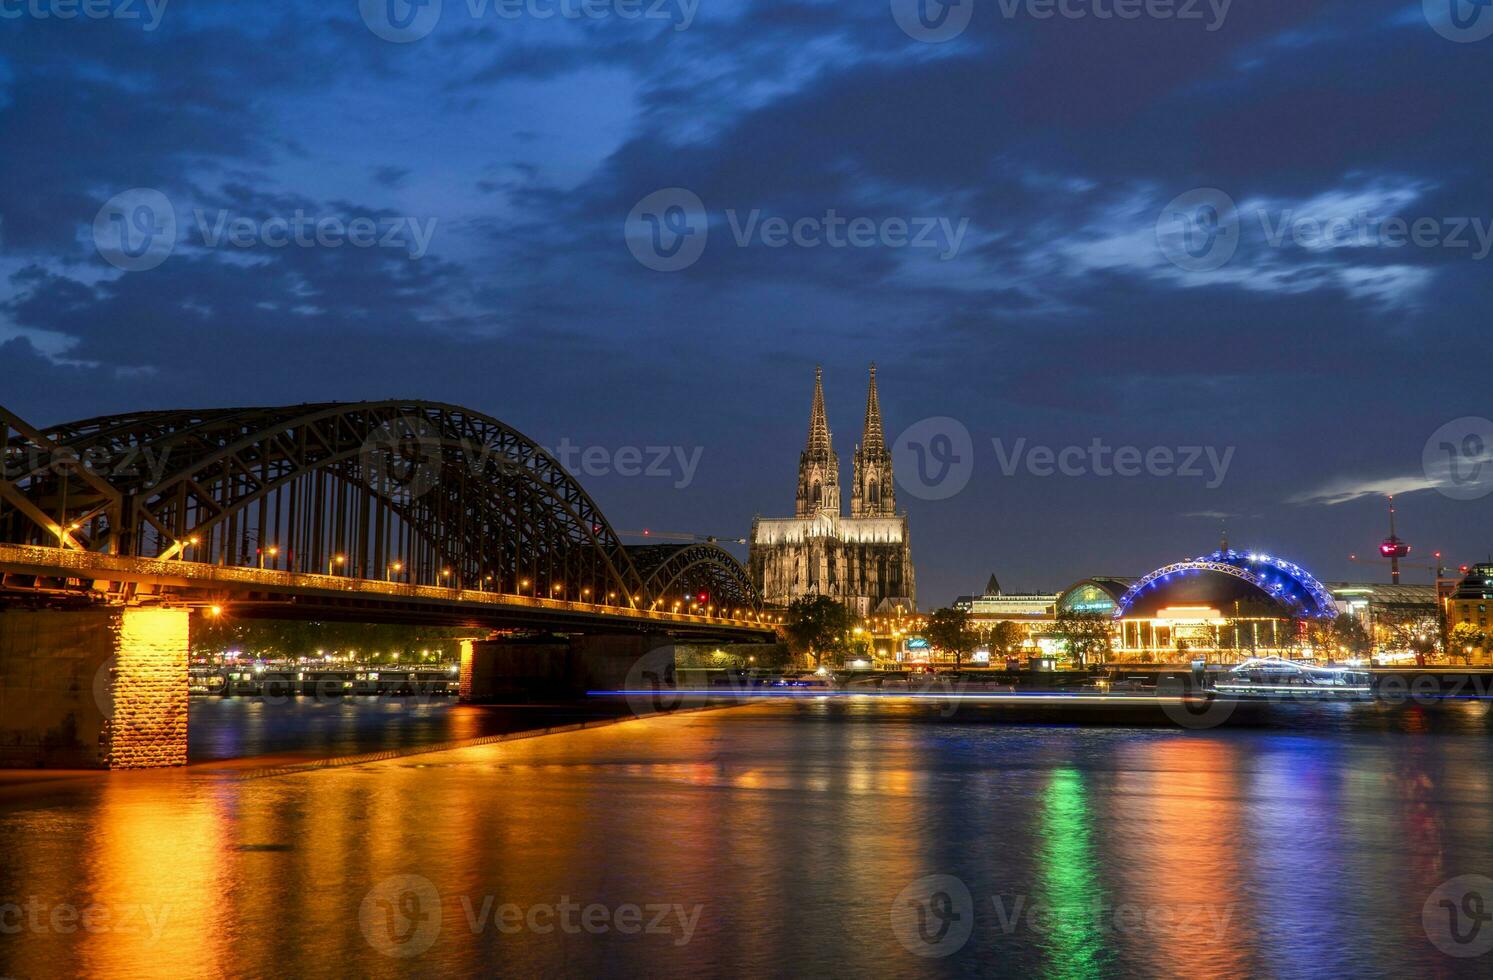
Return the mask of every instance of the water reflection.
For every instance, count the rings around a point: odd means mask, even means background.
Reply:
[[[1359,974],[1486,975],[1429,944],[1419,923],[1427,894],[1452,875],[1493,872],[1489,734],[1386,731],[1381,720],[1312,734],[999,727],[906,706],[794,703],[658,718],[576,733],[270,778],[243,779],[218,768],[113,775],[0,797],[0,976],[119,976],[496,974],[693,976],[703,974],[988,975],[992,970],[1059,977]],[[906,885],[933,874],[957,877],[970,892],[975,926],[968,941],[939,958],[914,958],[888,924],[893,899]],[[133,910],[132,931],[51,928],[50,910],[63,906]],[[4,905],[33,900],[44,927],[8,931]],[[1016,898],[1053,910],[1043,929],[1009,919]]]
[[[1242,870],[1248,858],[1248,842],[1243,835],[1239,778],[1249,760],[1241,745],[1232,740],[1173,735],[1136,746],[1107,828],[1111,866],[1122,869],[1113,902],[1127,909],[1121,921],[1127,956],[1154,976],[1233,977],[1250,973],[1248,953],[1260,936],[1249,931],[1255,908],[1251,892],[1240,888]]]
[[[1052,772],[1043,799],[1039,828],[1042,840],[1041,856],[1043,892],[1052,911],[1050,940],[1046,944],[1048,954],[1047,975],[1058,977],[1077,978],[1100,976],[1103,951],[1099,932],[1104,918],[1104,905],[1092,854],[1090,819],[1081,772],[1066,767]]]
[[[421,748],[533,728],[611,718],[629,713],[626,704],[600,701],[591,704],[486,706],[460,705],[445,697],[320,698],[271,696],[236,698],[193,698],[190,708],[189,760],[199,762],[280,756],[322,758]]]

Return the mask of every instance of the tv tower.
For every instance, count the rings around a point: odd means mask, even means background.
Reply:
[[[1392,584],[1400,585],[1400,559],[1407,557],[1410,553],[1411,547],[1397,536],[1395,524],[1395,509],[1392,495],[1388,497],[1389,505],[1390,535],[1381,544],[1379,549],[1382,556],[1391,560]]]

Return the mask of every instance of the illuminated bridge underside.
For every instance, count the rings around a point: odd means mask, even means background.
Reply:
[[[674,621],[671,604],[685,594],[706,596],[700,616],[680,620],[749,622],[761,605],[739,561],[715,545],[626,548],[590,497],[548,453],[520,433],[488,416],[446,404],[400,401],[183,412],[146,412],[92,419],[39,431],[0,408],[0,443],[6,447],[0,489],[0,563],[5,591],[92,591],[120,601],[176,593],[329,608],[338,605],[387,611],[416,604],[447,618],[515,618],[558,623],[590,618],[650,623]]]

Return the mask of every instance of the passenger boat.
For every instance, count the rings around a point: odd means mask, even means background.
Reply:
[[[1372,698],[1371,678],[1368,672],[1347,667],[1318,665],[1276,657],[1252,659],[1236,666],[1213,686],[1218,695],[1240,698],[1277,700],[1367,700]]]

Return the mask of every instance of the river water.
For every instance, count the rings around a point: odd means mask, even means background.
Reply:
[[[1493,943],[1493,731],[1485,707],[1284,706],[1279,725],[1207,730],[999,725],[971,710],[948,714],[921,704],[806,700],[655,717],[577,732],[278,775],[206,761],[179,771],[91,776],[0,791],[0,976],[700,976],[704,975],[1166,977],[1489,976]],[[478,729],[456,709],[436,704],[413,730],[427,743]],[[251,712],[219,714],[220,727]],[[356,736],[332,747],[366,748]]]

